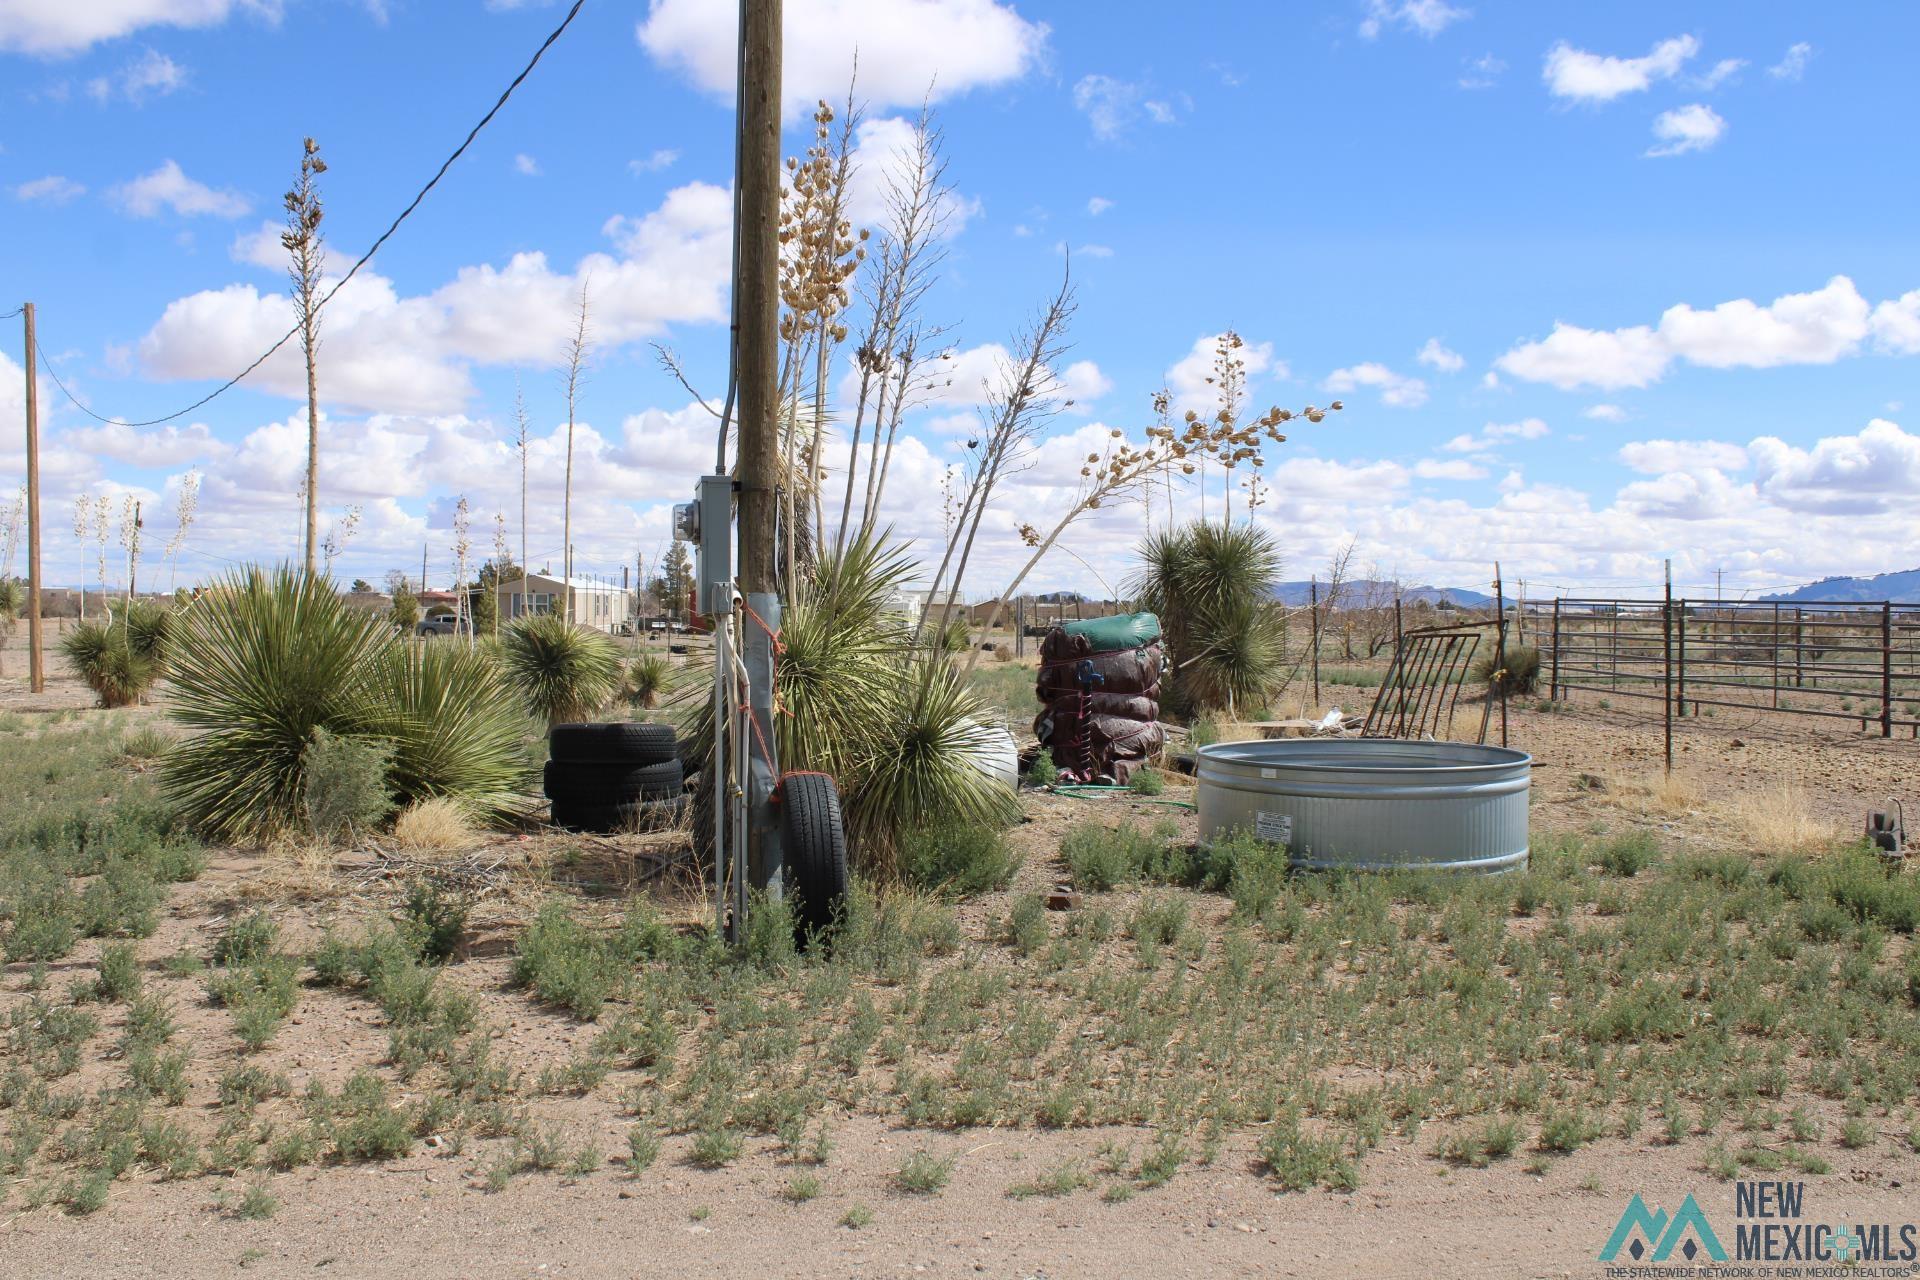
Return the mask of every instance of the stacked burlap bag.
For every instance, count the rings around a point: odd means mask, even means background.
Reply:
[[[1035,735],[1050,753],[1064,780],[1125,784],[1132,771],[1160,752],[1165,733],[1158,721],[1160,681],[1166,664],[1159,620],[1150,612],[1074,622],[1052,628],[1043,640],[1036,694],[1043,708],[1034,725]]]

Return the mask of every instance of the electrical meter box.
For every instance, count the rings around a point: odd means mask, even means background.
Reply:
[[[731,613],[733,571],[733,479],[727,475],[701,477],[695,502],[676,504],[673,510],[674,538],[694,545],[695,611],[706,616]]]

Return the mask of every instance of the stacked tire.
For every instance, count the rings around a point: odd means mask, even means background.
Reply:
[[[552,825],[575,831],[604,833],[658,829],[676,823],[685,812],[684,777],[672,726],[652,723],[584,723],[556,725],[549,733],[549,758],[544,771],[544,791],[550,802]]]

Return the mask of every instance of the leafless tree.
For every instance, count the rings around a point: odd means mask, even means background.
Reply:
[[[496,512],[493,542],[495,558],[493,580],[494,603],[492,625],[493,636],[498,639],[500,616],[504,596],[503,589],[505,572],[511,558],[504,512]],[[522,583],[520,590],[523,596],[525,591],[524,581],[525,569],[523,564],[520,568]],[[524,499],[524,474],[523,470],[523,503]]]
[[[325,245],[319,228],[325,214],[316,178],[328,170],[315,139],[305,137],[299,175],[295,186],[285,194],[286,227],[280,241],[290,256],[289,277],[304,353],[307,389],[308,449],[305,482],[305,522],[304,561],[307,574],[314,573],[317,544],[317,474],[318,442],[316,357],[319,344],[319,297]]]
[[[322,544],[323,556],[322,576],[331,579],[333,563],[342,554],[356,532],[361,515],[361,507],[356,504],[348,506],[340,517],[331,522]]]
[[[563,500],[563,539],[562,558],[565,602],[564,617],[570,623],[573,619],[571,508],[571,487],[578,397],[592,352],[590,325],[589,282],[583,279],[580,295],[577,327],[567,346],[565,388],[568,415]]]
[[[1059,409],[1059,402],[1051,393],[1058,383],[1052,369],[1066,349],[1065,332],[1076,306],[1069,272],[1035,321],[1015,339],[1013,353],[1004,361],[995,380],[986,388],[987,400],[982,412],[982,433],[972,448],[968,476],[953,534],[948,539],[930,589],[928,611],[945,587],[935,635],[944,635],[958,599],[982,520],[1003,479],[1029,465],[1032,443]],[[924,610],[916,627],[916,639],[925,626],[927,614]]]
[[[944,236],[952,202],[941,135],[924,103],[914,127],[913,146],[902,167],[886,175],[887,211],[867,276],[868,320],[856,352],[858,383],[838,543],[843,545],[852,522],[852,505],[858,477],[862,436],[871,412],[872,431],[859,527],[868,528],[875,522],[901,417],[932,387],[948,355],[929,366],[923,353],[940,339],[921,318],[921,305],[945,257]]]
[[[520,383],[516,377],[515,411],[516,425],[515,446],[520,466],[520,564],[524,578],[528,563],[528,490],[530,434],[529,417]],[[526,604],[524,584],[521,589],[523,610]]]

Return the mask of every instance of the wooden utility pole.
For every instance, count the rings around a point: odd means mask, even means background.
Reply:
[[[749,884],[775,898],[783,893],[784,879],[779,827],[773,805],[780,767],[774,753],[773,652],[781,622],[776,570],[780,467],[777,397],[780,146],[783,0],[741,0],[736,173],[738,195],[735,258],[734,369],[738,400],[738,583],[744,599],[742,650],[749,683],[748,712],[754,730],[739,748],[748,752],[746,868]]]
[[[23,305],[25,341],[24,371],[25,375],[25,457],[27,477],[28,565],[28,613],[30,660],[30,690],[37,694],[45,691],[41,598],[42,581],[40,548],[39,468],[38,464],[35,307],[31,301]]]
[[[777,374],[778,242],[782,52],[782,0],[743,0],[739,138],[739,202],[737,380],[738,385],[739,575],[743,593],[775,591],[779,445],[776,414]]]

